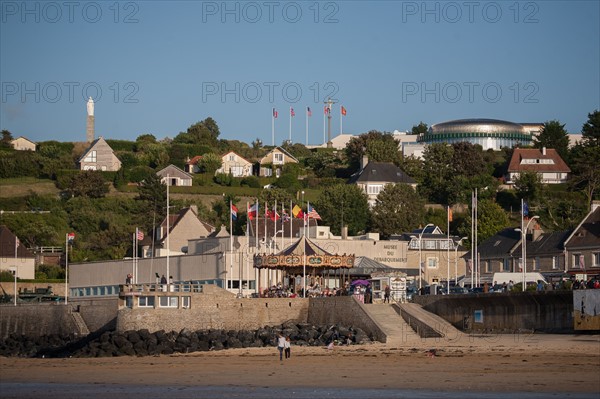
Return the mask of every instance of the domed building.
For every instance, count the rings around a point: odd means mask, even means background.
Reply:
[[[520,124],[506,121],[491,119],[461,119],[434,124],[429,128],[428,132],[420,136],[418,140],[422,144],[467,142],[480,145],[486,150],[490,149],[499,150],[503,147],[507,147],[511,148],[515,145],[525,146],[530,145],[533,137],[530,131]]]

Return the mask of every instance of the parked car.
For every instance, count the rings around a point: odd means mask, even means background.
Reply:
[[[469,290],[466,288],[459,286],[455,286],[450,288],[450,294],[465,294],[469,293]]]

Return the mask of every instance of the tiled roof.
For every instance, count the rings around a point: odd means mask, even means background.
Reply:
[[[16,235],[6,226],[2,225],[0,227],[0,258],[15,258],[15,240],[17,239]],[[22,258],[33,258],[34,256],[25,246],[21,241],[17,248],[17,257]]]
[[[196,165],[202,158],[202,156],[200,155],[196,155],[198,156],[195,156],[188,161],[187,160],[186,165]]]
[[[397,183],[416,184],[415,180],[409,176],[401,169],[392,163],[378,162],[369,162],[364,168],[350,179],[350,183],[369,182]]]
[[[600,248],[600,205],[592,212],[588,214],[569,239],[567,245],[568,249],[582,247],[587,247]]]
[[[524,148],[515,148],[510,162],[508,168],[508,172],[522,172],[526,171],[537,172],[570,172],[571,170],[560,156],[555,149],[546,149],[546,155],[543,155],[542,150],[538,149]],[[541,163],[525,164],[521,164],[523,159],[533,159],[537,160],[547,159],[551,159],[555,162],[553,164]]]

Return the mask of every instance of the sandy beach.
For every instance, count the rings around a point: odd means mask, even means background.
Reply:
[[[105,386],[152,387],[219,387],[220,392],[229,388],[263,389],[268,388],[285,391],[294,388],[375,389],[392,394],[396,390],[421,390],[444,393],[453,392],[525,393],[558,394],[584,394],[576,397],[598,397],[600,393],[600,335],[499,335],[495,336],[466,336],[458,340],[424,339],[395,345],[379,343],[336,347],[332,350],[321,347],[292,347],[292,358],[280,362],[276,348],[251,348],[151,357],[138,357],[39,359],[0,358],[2,397],[37,397],[27,388],[36,389],[53,384],[67,384],[57,391],[93,386],[99,391]],[[51,389],[44,389],[43,398],[72,397],[63,393],[54,397]],[[429,349],[435,349],[435,357],[428,356]]]

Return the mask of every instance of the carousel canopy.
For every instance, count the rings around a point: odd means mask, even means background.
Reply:
[[[325,250],[304,236],[302,237],[278,254],[258,254],[254,256],[254,267],[260,269],[264,268],[273,269],[299,270],[305,267],[310,270],[315,269],[328,269],[351,268],[354,264],[355,254],[333,254]]]

